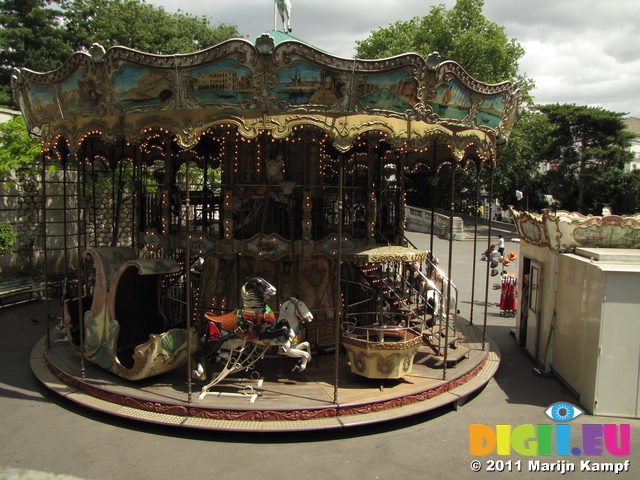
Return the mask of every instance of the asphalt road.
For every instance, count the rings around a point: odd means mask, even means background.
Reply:
[[[488,243],[485,237],[475,248],[471,240],[453,242],[452,279],[459,289],[461,315],[468,319],[471,312],[471,272],[476,264],[474,323],[482,325],[486,317],[488,335],[500,347],[502,358],[500,368],[492,380],[456,412],[450,406],[420,415],[391,422],[336,431],[307,432],[291,434],[245,434],[188,430],[127,420],[79,407],[43,387],[30,371],[29,360],[31,348],[44,334],[44,303],[39,301],[0,309],[0,324],[4,328],[0,340],[0,479],[68,480],[74,477],[97,480],[129,479],[158,480],[181,478],[218,480],[243,478],[288,480],[361,479],[458,479],[494,476],[540,479],[560,477],[560,471],[545,473],[536,469],[575,466],[578,471],[565,473],[570,478],[592,478],[584,471],[582,461],[618,464],[631,463],[619,474],[631,478],[640,478],[640,421],[582,415],[571,423],[571,447],[582,444],[581,424],[630,424],[630,456],[559,456],[554,436],[551,455],[528,456],[511,451],[510,455],[473,456],[470,452],[469,424],[485,424],[495,431],[495,425],[554,424],[543,412],[554,402],[579,403],[555,378],[534,376],[535,363],[517,346],[510,331],[515,326],[515,319],[501,316],[497,305],[501,291],[491,289],[500,277],[490,278],[486,314],[484,305],[487,263],[477,260]],[[444,270],[448,269],[448,242],[434,237],[434,252]],[[412,233],[408,235],[418,248],[429,248],[429,235]],[[480,461],[481,473],[472,472],[473,461]],[[518,244],[507,240],[506,249],[517,251]],[[618,476],[611,472],[599,472],[595,478]],[[60,311],[54,302],[49,302],[53,313]],[[488,472],[491,467],[502,471]]]

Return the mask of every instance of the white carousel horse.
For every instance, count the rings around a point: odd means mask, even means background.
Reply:
[[[455,315],[457,313],[457,304],[456,291],[453,286],[449,293],[449,280],[445,277],[439,277],[440,288],[432,279],[426,278],[420,284],[419,294],[424,297],[429,308],[428,313],[435,314],[442,318],[446,318],[447,312],[447,297],[450,293],[448,300],[449,315]]]
[[[281,18],[283,23],[283,27],[284,31],[288,32],[292,31],[290,24],[291,12],[291,4],[290,0],[275,0],[276,5]],[[286,21],[284,20],[286,16]]]
[[[312,321],[313,315],[303,301],[291,296],[291,299],[283,304],[280,310],[278,320],[273,329],[282,332],[280,336],[273,338],[262,338],[258,335],[254,334],[241,337],[230,337],[219,347],[219,357],[227,360],[221,372],[202,388],[200,399],[204,398],[209,388],[217,384],[233,373],[252,368],[255,363],[262,359],[270,346],[278,346],[279,354],[300,359],[292,371],[300,372],[304,371],[311,357],[310,346],[309,342],[300,342],[301,336],[300,324]],[[207,378],[203,369],[198,371],[200,378]]]

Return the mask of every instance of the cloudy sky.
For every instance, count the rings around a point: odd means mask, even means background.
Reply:
[[[571,103],[596,106],[640,118],[640,0],[485,0],[484,16],[504,27],[509,38],[515,38],[527,52],[520,62],[520,71],[535,81],[536,88],[533,92],[536,103]],[[353,57],[357,40],[367,39],[370,32],[398,21],[428,14],[432,4],[444,4],[451,9],[456,0],[291,0],[293,36],[338,56]],[[181,10],[196,15],[205,15],[213,21],[236,25],[243,36],[253,37],[274,28],[274,0],[189,0],[146,0],[169,11]],[[278,30],[282,26],[278,18]]]

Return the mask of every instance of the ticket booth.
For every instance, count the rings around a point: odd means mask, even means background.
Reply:
[[[516,336],[519,343],[544,371],[552,373],[573,393],[590,414],[640,418],[640,331],[638,327],[640,304],[640,223],[629,217],[586,217],[573,213],[547,211],[540,215],[514,211],[521,242],[519,305],[516,323]]]

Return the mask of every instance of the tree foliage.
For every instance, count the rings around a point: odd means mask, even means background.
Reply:
[[[13,244],[17,241],[17,237],[14,235],[13,230],[11,226],[8,222],[0,222],[0,254],[8,254],[13,253]]]
[[[550,141],[548,147],[544,152],[546,159],[554,164],[554,171],[548,174],[547,186],[552,190],[551,194],[560,202],[560,208],[575,209],[582,213],[599,213],[603,205],[602,192],[608,190],[604,182],[617,180],[621,181],[625,164],[634,158],[629,149],[634,135],[627,130],[623,118],[625,114],[608,111],[598,107],[554,104],[540,107],[540,111],[545,114],[553,128],[549,133]],[[576,189],[567,188],[572,182],[576,182]]]
[[[30,171],[35,165],[37,158],[40,153],[40,143],[28,135],[27,129],[24,120],[22,116],[17,116],[6,122],[0,123],[0,157],[0,175],[3,175],[12,170],[19,172],[26,169]]]
[[[146,52],[160,54],[188,53],[206,48],[229,38],[239,36],[237,27],[224,24],[211,27],[209,20],[204,16],[196,16],[180,11],[176,13],[168,13],[163,8],[148,4],[141,0],[64,0],[64,9],[67,20],[65,27],[68,39],[76,50],[87,49],[94,41],[107,48],[117,45],[122,45]]]
[[[14,107],[10,84],[12,69],[19,66],[39,71],[48,71],[57,68],[73,51],[66,41],[63,26],[63,17],[54,0],[3,0],[0,4],[0,66],[0,105],[8,105]]]
[[[540,209],[548,206],[544,199],[544,193],[538,189],[539,165],[544,159],[544,153],[549,148],[551,125],[548,120],[547,116],[538,111],[527,109],[521,112],[509,138],[509,142],[503,149],[499,150],[497,155],[493,189],[494,197],[503,206],[513,205],[519,209]],[[488,168],[482,171],[484,185],[488,185],[490,181]],[[519,201],[516,195],[516,191],[523,192],[523,198]]]
[[[453,8],[447,10],[444,4],[432,6],[428,15],[405,21],[398,21],[388,27],[373,31],[367,39],[357,42],[357,58],[380,58],[392,56],[411,51],[426,56],[437,50],[443,59],[456,61],[464,67],[471,75],[479,80],[491,83],[495,83],[518,78],[518,61],[524,54],[524,50],[516,40],[507,38],[503,27],[487,19],[481,12],[485,2],[481,0],[458,0]],[[521,75],[521,84],[528,91],[530,81]]]

